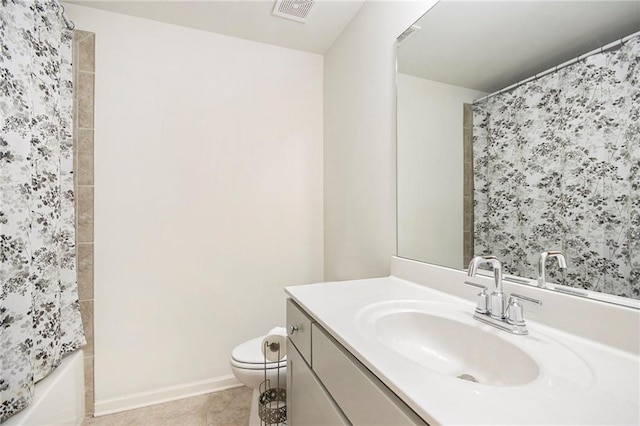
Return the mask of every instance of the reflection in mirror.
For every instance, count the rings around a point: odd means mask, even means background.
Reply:
[[[640,2],[591,1],[585,2],[455,2],[439,2],[406,32],[398,44],[398,256],[459,269],[465,268],[472,255],[498,255],[508,273],[537,280],[540,253],[558,249],[566,255],[567,270],[561,270],[557,261],[546,263],[546,281],[567,286],[640,300],[640,33]]]

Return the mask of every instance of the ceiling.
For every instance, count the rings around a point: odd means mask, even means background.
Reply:
[[[417,23],[421,28],[399,45],[398,53],[398,70],[403,73],[458,86],[491,93],[532,76],[632,33],[640,31],[640,1],[614,1],[610,0],[570,1],[451,1],[443,0],[424,15]]]
[[[276,0],[235,0],[231,1],[209,0],[192,1],[180,0],[138,0],[134,1],[120,0],[69,0],[70,3],[183,26],[303,51],[318,53],[326,53],[360,9],[365,0],[316,0],[308,16],[307,23],[300,23],[272,15]]]

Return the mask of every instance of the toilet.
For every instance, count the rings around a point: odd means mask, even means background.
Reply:
[[[260,386],[265,379],[265,362],[261,348],[263,337],[257,337],[241,344],[234,348],[231,355],[230,363],[232,372],[237,379],[246,386],[255,390],[259,391]],[[287,360],[285,355],[280,361],[276,362],[266,361],[266,376],[270,381],[269,387],[274,388],[278,387],[282,388],[286,388],[286,370]],[[278,371],[280,377],[278,382]]]

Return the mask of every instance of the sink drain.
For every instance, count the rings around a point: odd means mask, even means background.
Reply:
[[[458,376],[457,377],[457,378],[477,383],[478,382],[476,379],[476,378],[469,374],[462,374]]]

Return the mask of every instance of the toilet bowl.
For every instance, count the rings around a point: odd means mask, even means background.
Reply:
[[[260,385],[264,382],[266,373],[266,378],[270,380],[269,387],[274,388],[278,387],[282,388],[286,388],[286,367],[287,361],[286,356],[281,360],[277,362],[266,362],[262,353],[261,348],[263,337],[259,337],[250,340],[239,345],[233,349],[230,362],[232,372],[237,379],[246,386],[259,391]]]

